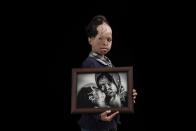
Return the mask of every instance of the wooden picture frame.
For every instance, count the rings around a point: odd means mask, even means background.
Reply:
[[[132,95],[133,83],[133,67],[131,66],[129,67],[120,67],[92,68],[73,68],[72,71],[72,82],[71,109],[71,113],[94,113],[103,112],[109,109],[113,112],[115,111],[119,111],[121,113],[134,113],[134,107]]]

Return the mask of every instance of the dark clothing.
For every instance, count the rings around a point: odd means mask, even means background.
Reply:
[[[83,61],[82,66],[82,67],[86,68],[84,67],[89,68],[100,68],[107,67],[111,67],[113,66],[110,60],[105,56],[104,58],[95,53],[91,52],[90,52],[89,56]]]
[[[87,68],[100,68],[107,67],[107,65],[104,65],[98,61],[93,57],[90,57],[90,56],[86,58],[82,64],[82,67]]]
[[[94,59],[99,63],[103,65],[101,67],[105,66],[112,67],[113,67],[113,66],[111,62],[108,57],[104,56],[102,57],[96,53],[92,52],[90,52],[89,57]],[[88,59],[89,58],[85,59],[88,60]],[[88,66],[88,65],[87,64],[87,66]]]
[[[116,130],[117,128],[117,123],[121,123],[119,121],[119,115],[118,115],[110,122],[105,122],[101,120],[100,119],[100,113],[96,113],[98,114],[83,114],[79,121],[79,124],[81,128],[88,129],[92,131],[101,130],[113,130],[111,129]],[[89,55],[84,61],[82,64],[82,67],[87,68],[101,68],[108,67],[107,62],[104,64],[91,55]]]
[[[94,130],[81,128],[81,131],[118,131],[116,129],[112,129],[104,130]]]
[[[101,121],[99,115],[101,113],[96,113],[98,114],[83,114],[80,119],[79,122],[80,127],[86,129],[93,130],[91,131],[98,130],[106,130],[113,129],[117,129],[117,123],[115,119],[114,118],[111,122],[107,122]]]

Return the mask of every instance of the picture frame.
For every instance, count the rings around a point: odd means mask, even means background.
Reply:
[[[133,69],[132,65],[127,67],[119,67],[91,68],[73,68],[72,71],[72,80],[71,101],[71,113],[77,113],[81,114],[86,113],[99,113],[103,112],[107,110],[111,110],[113,112],[118,111],[121,113],[134,113],[134,107],[132,95],[133,84]]]

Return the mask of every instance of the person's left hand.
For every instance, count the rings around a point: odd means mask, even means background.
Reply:
[[[113,112],[115,113],[110,114],[111,112],[111,110],[108,110],[100,114],[100,119],[103,121],[107,121],[108,122],[112,121],[113,118],[118,114],[119,114],[119,111]],[[109,114],[111,115],[108,115]]]
[[[133,101],[135,104],[135,98],[136,100],[137,93],[135,89],[132,90]]]

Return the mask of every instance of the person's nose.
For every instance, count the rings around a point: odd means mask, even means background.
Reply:
[[[106,90],[112,89],[111,88],[107,83],[106,85]]]
[[[106,46],[108,45],[108,42],[105,38],[103,41],[103,45]]]

